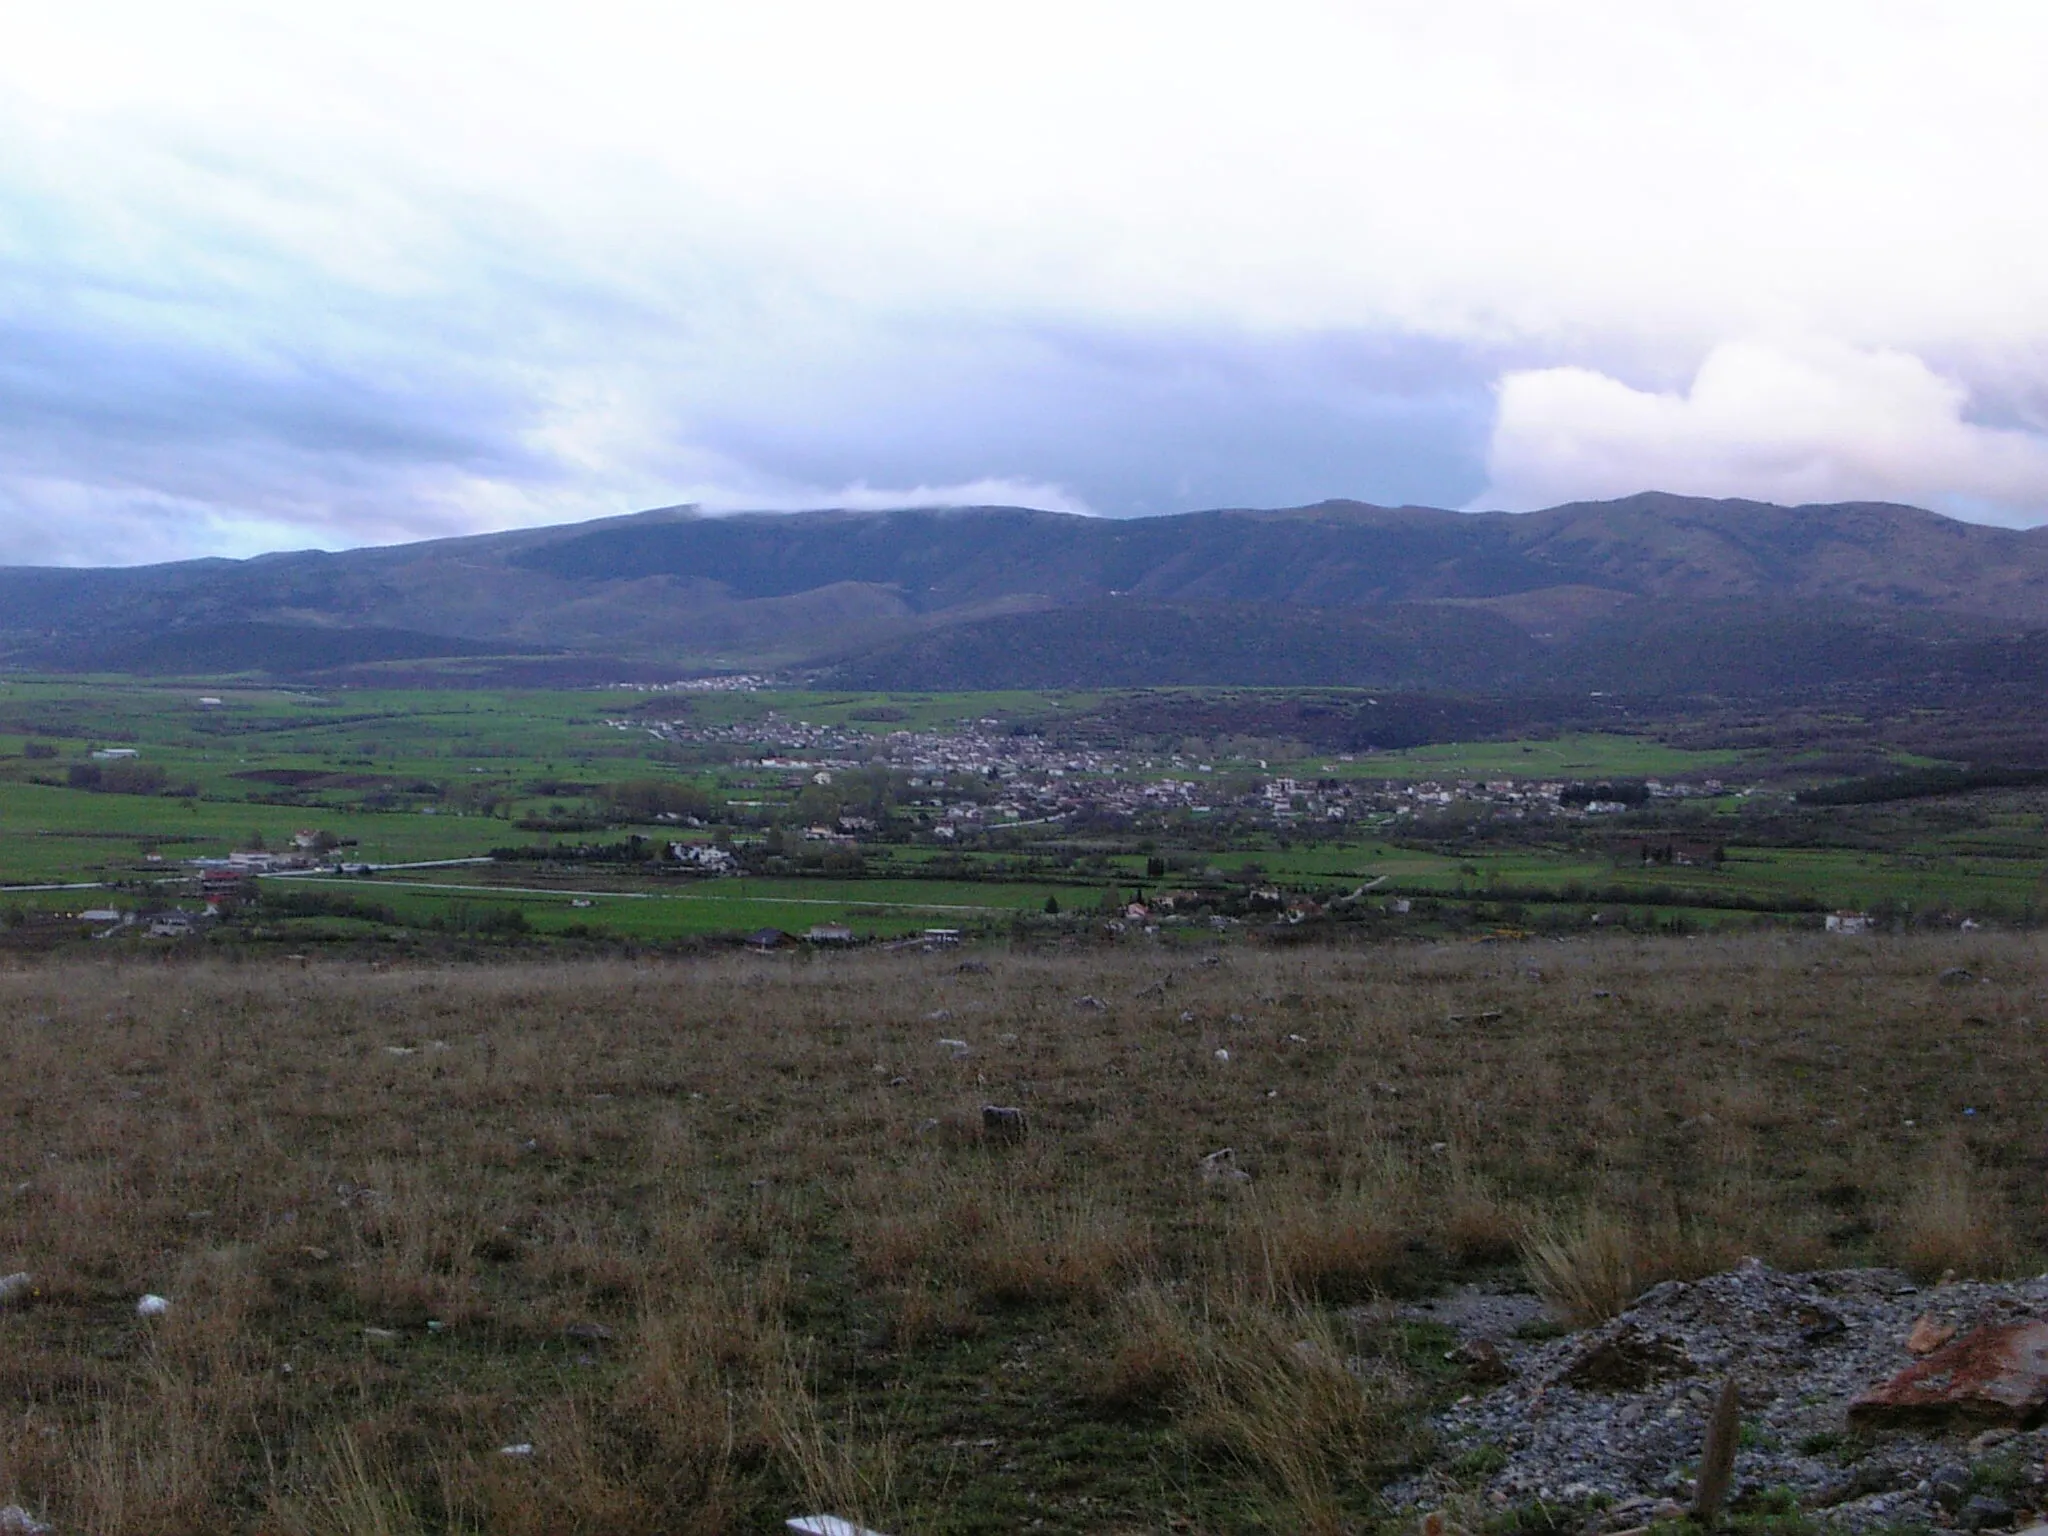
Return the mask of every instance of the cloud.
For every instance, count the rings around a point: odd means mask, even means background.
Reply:
[[[1850,500],[1903,502],[2021,526],[2048,521],[2048,434],[1970,421],[1968,388],[1906,352],[1814,343],[1793,346],[1743,341],[1714,347],[1684,393],[1642,390],[1590,368],[1558,367],[1511,371],[1499,382],[1497,418],[1487,452],[1488,487],[1473,505],[1520,510],[1654,489],[1704,496],[1735,496],[1790,504]]]
[[[809,488],[767,493],[712,487],[692,499],[695,505],[708,512],[793,511],[827,508],[862,511],[920,508],[1008,506],[1084,515],[1095,515],[1086,504],[1061,487],[1011,479],[987,478],[951,486],[877,487],[857,482],[832,490]]]
[[[2029,5],[1809,7],[1270,4],[1243,24],[1152,1],[1047,0],[1024,11],[913,0],[761,0],[741,7],[606,0],[560,9],[451,0],[364,0],[345,8],[84,0],[12,15],[0,65],[0,559],[116,560],[431,536],[679,503],[774,506],[905,496],[1060,500],[1112,515],[1350,497],[1463,504],[1487,482],[1520,501],[1630,491],[1616,464],[1742,489],[1878,484],[1976,516],[2035,516],[2030,442],[1956,403],[2048,402],[2048,202],[2014,194],[2008,146],[2048,140],[2048,98],[2036,81],[2048,12]],[[1653,393],[1738,337],[1831,337],[1735,384],[1831,407],[1794,443],[1781,410],[1679,394],[1676,426]],[[1935,360],[1939,378],[1882,382],[1854,359]]]

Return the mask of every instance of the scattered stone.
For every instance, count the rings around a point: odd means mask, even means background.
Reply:
[[[55,1536],[55,1527],[34,1518],[18,1505],[0,1506],[0,1536]]]
[[[164,1297],[153,1294],[145,1294],[139,1298],[135,1308],[137,1317],[154,1318],[166,1315],[170,1309],[170,1302]]]
[[[1956,966],[1947,968],[1940,972],[1938,979],[1941,984],[1947,986],[1967,985],[1976,979],[1971,971],[1963,967]]]
[[[1251,1179],[1250,1173],[1239,1166],[1233,1148],[1226,1147],[1201,1157],[1198,1165],[1203,1183],[1213,1185],[1228,1185],[1249,1183]]]
[[[2032,1320],[1978,1328],[1940,1347],[1886,1382],[1865,1392],[1849,1406],[1849,1422],[1856,1428],[1898,1427],[1907,1425],[2026,1424],[2048,1409],[2048,1323]]]
[[[534,1446],[530,1443],[515,1443],[500,1447],[498,1454],[508,1457],[521,1458],[531,1457],[534,1453]]]
[[[0,1307],[27,1301],[34,1291],[34,1281],[31,1273],[24,1271],[0,1277]]]
[[[362,1332],[366,1340],[372,1343],[385,1344],[397,1342],[401,1335],[395,1330],[377,1327],[365,1327]]]
[[[1840,1314],[1816,1302],[1800,1304],[1795,1311],[1795,1316],[1802,1330],[1802,1341],[1811,1344],[1819,1343],[1844,1332],[1847,1326]]]
[[[928,1022],[943,1022],[950,1021],[953,1017],[953,1011],[947,1008],[938,1008],[927,1013],[925,1017]]]
[[[1074,1006],[1078,1009],[1097,1012],[1107,1011],[1107,1004],[1098,997],[1091,995],[1085,995],[1075,1000]]]
[[[1970,1496],[1971,1476],[1968,1466],[1951,1464],[1938,1468],[1927,1480],[1930,1492],[1936,1503],[1944,1509],[1953,1512],[1961,1508]]]
[[[1493,1386],[1509,1380],[1515,1374],[1495,1341],[1482,1337],[1468,1340],[1444,1354],[1446,1360],[1461,1367],[1469,1381],[1478,1385]]]
[[[593,1322],[578,1322],[567,1325],[563,1330],[564,1337],[572,1341],[588,1345],[601,1345],[611,1342],[614,1337],[613,1331],[604,1325]]]
[[[1907,1351],[1917,1357],[1930,1354],[1952,1340],[1958,1331],[1954,1324],[1937,1320],[1930,1314],[1922,1314],[1915,1322],[1906,1342]]]
[[[2005,1528],[2012,1523],[2015,1512],[2013,1506],[2006,1500],[1995,1495],[1981,1494],[1967,1500],[1959,1513],[1958,1522],[1964,1530],[1972,1532]]]
[[[955,967],[956,974],[971,975],[986,975],[990,973],[990,968],[985,962],[971,960],[962,962]]]
[[[1696,1368],[1683,1349],[1670,1340],[1625,1328],[1594,1341],[1566,1367],[1562,1379],[1579,1389],[1604,1392],[1639,1391],[1659,1381],[1690,1374]]]
[[[940,1038],[937,1042],[939,1048],[946,1050],[953,1059],[960,1059],[972,1055],[972,1046],[964,1040],[949,1038]]]
[[[1229,1049],[1218,1047],[1213,1054],[1214,1060],[1221,1064],[1228,1064],[1231,1059]]]
[[[799,1536],[882,1536],[882,1533],[873,1531],[845,1518],[828,1514],[792,1517],[786,1523],[786,1528]]]

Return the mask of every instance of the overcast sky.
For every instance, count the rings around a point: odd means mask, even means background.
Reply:
[[[653,3],[45,4],[0,0],[0,562],[103,563],[392,541],[694,503],[713,509],[1005,502],[1117,515],[1337,498],[1512,510],[1652,488],[1795,501],[1882,497],[2016,525],[2048,521],[2048,203],[2038,193],[2048,129],[2048,7],[2033,2],[1592,3],[910,4]]]

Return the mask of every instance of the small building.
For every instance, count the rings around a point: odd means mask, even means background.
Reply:
[[[671,858],[690,867],[712,874],[727,874],[737,871],[738,860],[731,851],[706,843],[672,842],[668,845]]]
[[[93,750],[90,755],[94,760],[105,761],[125,760],[138,758],[140,754],[138,749],[130,748],[106,748]]]
[[[1825,932],[1850,935],[1870,932],[1874,922],[1868,913],[1843,910],[1830,913],[1825,918]]]
[[[744,941],[748,949],[760,952],[766,952],[781,948],[789,937],[779,929],[771,928],[762,928],[747,935]]]
[[[203,869],[200,878],[201,895],[210,903],[240,900],[250,894],[251,882],[248,874],[242,870],[231,868]]]
[[[957,945],[961,940],[961,931],[957,928],[926,928],[922,934],[922,939],[925,944],[933,946],[942,946]]]
[[[806,942],[821,945],[851,945],[854,941],[854,934],[850,927],[842,924],[817,924],[812,926],[806,935]]]

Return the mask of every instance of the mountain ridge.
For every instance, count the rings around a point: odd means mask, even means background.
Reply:
[[[1123,521],[1006,507],[710,515],[675,507],[582,523],[333,553],[309,551],[109,569],[0,567],[0,663],[18,668],[186,671],[202,656],[217,670],[300,675],[438,656],[544,655],[699,670],[791,670],[912,687],[919,676],[961,676],[962,656],[983,649],[986,676],[1030,673],[1029,655],[1072,647],[1061,634],[1083,623],[1121,658],[1101,670],[1169,680],[1234,682],[1315,672],[1301,680],[1468,688],[1577,685],[1604,671],[1585,657],[1624,645],[1654,645],[1660,686],[1710,688],[1729,671],[1706,657],[1741,653],[1720,630],[1802,632],[1793,619],[1808,610],[1809,682],[1878,675],[1888,666],[2048,630],[2048,531],[1990,528],[1887,502],[1786,506],[1649,493],[1528,513],[1470,512],[1337,501],[1283,509],[1232,508]],[[1802,666],[1797,654],[1745,672],[1779,687]],[[1144,637],[1140,609],[1179,637],[1171,642]],[[1048,670],[1085,673],[1084,650]],[[323,636],[332,636],[332,665],[320,666]]]

